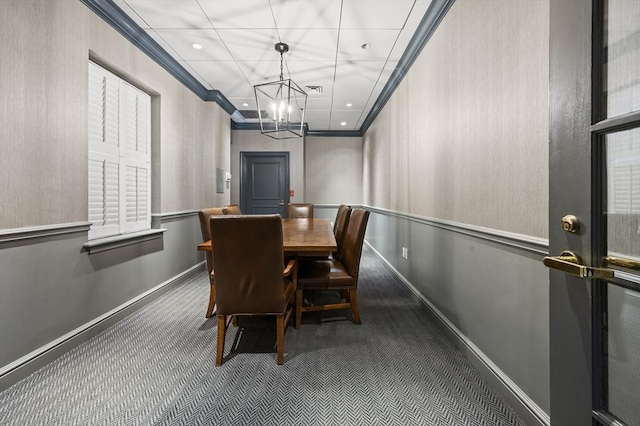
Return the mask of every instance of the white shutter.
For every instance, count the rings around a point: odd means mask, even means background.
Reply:
[[[125,83],[123,86],[125,101],[123,118],[125,122],[124,128],[126,153],[124,155],[128,158],[146,162],[150,161],[149,137],[150,129],[150,99],[149,95],[130,85]]]
[[[123,221],[124,225],[124,232],[130,232],[150,228],[150,207],[149,202],[150,180],[150,170],[147,163],[127,159],[124,171],[125,176],[124,215]]]
[[[89,238],[95,238],[119,234],[120,230],[119,221],[119,186],[120,186],[118,157],[97,153],[89,152],[89,179],[88,183],[89,203],[89,220],[92,224],[89,234]]]
[[[119,149],[119,128],[120,124],[119,113],[119,105],[120,99],[118,78],[114,75],[90,62],[89,71],[89,100],[88,104],[89,122],[89,150],[96,152],[102,152],[113,155],[118,155]]]
[[[88,184],[89,188],[88,211],[89,220],[92,224],[88,238],[96,238],[141,230],[149,229],[151,224],[150,205],[150,99],[149,95],[126,83],[113,74],[90,62],[89,67],[89,130],[89,171]]]

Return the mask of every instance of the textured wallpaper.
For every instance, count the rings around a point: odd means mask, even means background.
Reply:
[[[307,201],[316,204],[362,204],[362,137],[306,137],[305,168],[306,195]]]
[[[154,213],[190,210],[220,202],[206,186],[215,184],[210,178],[210,165],[219,163],[216,154],[228,155],[229,133],[228,115],[216,113],[215,108],[201,100],[77,0],[48,1],[46,0],[2,1],[0,17],[1,58],[0,75],[2,86],[0,104],[0,229],[87,221],[87,64],[90,57],[116,73],[154,95],[152,132],[153,136],[152,207]]]
[[[548,206],[548,143],[549,1],[474,1],[458,0],[454,4],[390,100],[364,136],[363,203],[402,212],[543,238],[547,238]]]

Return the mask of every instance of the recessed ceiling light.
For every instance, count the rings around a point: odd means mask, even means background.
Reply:
[[[203,48],[204,47],[200,44],[196,43],[192,43],[192,47],[199,50]]]
[[[347,103],[346,106],[348,107],[352,107],[352,103]]]
[[[364,43],[366,44],[362,44],[361,47],[362,49],[366,49],[365,50],[370,48],[372,46],[368,43]]]
[[[348,123],[344,122],[339,123],[342,125],[340,126],[346,126],[346,124]]]
[[[246,107],[250,105],[249,104],[245,102],[246,103],[242,103],[242,106]]]

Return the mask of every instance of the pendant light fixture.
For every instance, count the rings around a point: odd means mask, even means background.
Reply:
[[[275,139],[283,139],[294,138],[303,136],[304,126],[304,113],[306,108],[307,94],[292,79],[284,79],[283,68],[283,54],[289,51],[289,46],[285,43],[276,43],[275,50],[280,53],[280,77],[278,81],[255,85],[254,90],[261,129],[261,133]]]

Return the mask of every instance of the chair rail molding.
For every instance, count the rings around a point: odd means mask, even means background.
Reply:
[[[466,224],[423,216],[410,214],[382,208],[365,205],[360,206],[376,213],[388,216],[393,216],[419,223],[474,237],[483,240],[527,251],[543,256],[549,255],[549,244],[548,239],[541,238],[499,230]]]
[[[70,234],[84,232],[88,232],[91,225],[91,222],[75,222],[73,223],[65,223],[39,226],[0,230],[0,243],[6,243],[23,240],[40,238]]]

